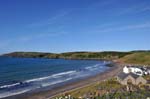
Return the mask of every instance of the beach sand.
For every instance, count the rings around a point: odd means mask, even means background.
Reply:
[[[104,72],[91,77],[86,78],[81,80],[75,81],[68,84],[65,84],[61,86],[50,89],[45,91],[41,91],[37,92],[24,94],[22,95],[14,96],[6,98],[4,99],[50,99],[56,96],[57,95],[67,92],[81,88],[82,88],[91,84],[102,81],[106,80],[110,78],[115,77],[122,69],[124,67],[119,64],[115,64],[117,65],[110,68],[110,69]]]

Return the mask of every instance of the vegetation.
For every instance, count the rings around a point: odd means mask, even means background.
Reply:
[[[18,57],[23,57],[38,58],[57,58],[72,59],[104,59],[109,60],[118,59],[126,55],[131,54],[130,52],[115,52],[111,51],[109,52],[74,52],[62,53],[58,54],[52,53],[48,53],[32,52],[15,52],[3,55],[5,56]]]
[[[111,91],[118,90],[124,87],[125,86],[123,86],[120,84],[114,79],[109,79],[109,80],[93,84],[89,86],[82,88],[81,89],[70,92],[69,94],[74,97],[87,96],[91,94],[96,95],[98,95],[100,93],[104,94],[105,93],[108,91]]]
[[[78,52],[64,53],[61,54],[60,57],[64,58],[79,59],[106,59],[111,60],[109,59],[113,60],[111,59],[117,59],[122,57],[128,54],[131,54],[127,52],[116,52],[110,51],[108,52]]]
[[[47,53],[35,52],[12,52],[14,53],[5,54],[2,56],[16,57],[23,57],[26,58],[24,57],[29,58],[58,58],[58,54],[51,53]]]
[[[112,78],[114,79],[111,79],[101,82],[90,85],[86,87],[82,88],[72,91],[62,94],[58,96],[54,97],[54,99],[147,99],[145,98],[150,97],[150,91],[149,87],[146,86],[142,88],[133,85],[132,88],[133,88],[132,91],[127,91],[127,87],[120,84],[116,81],[116,79]]]
[[[129,55],[125,55],[127,56],[121,58],[121,59],[118,60],[125,63],[134,64],[146,65],[150,65],[150,52],[136,52],[134,53]]]
[[[125,92],[121,93],[119,92],[107,94],[105,94],[102,96],[97,96],[93,98],[102,99],[107,99],[107,97],[110,99],[148,99],[150,92],[143,90],[138,90],[140,91],[129,92]]]

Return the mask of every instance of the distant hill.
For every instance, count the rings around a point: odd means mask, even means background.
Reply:
[[[17,57],[30,58],[58,58],[58,54],[49,53],[37,52],[11,52],[13,53],[4,54],[3,56],[13,57]]]
[[[55,53],[50,53],[34,52],[16,52],[5,54],[2,56],[16,57],[33,58],[46,58],[57,59],[61,58],[66,59],[88,59],[105,60],[116,60],[118,62],[132,64],[139,64],[150,65],[150,51],[138,50],[140,51],[136,50],[138,51],[122,52],[112,51],[96,52],[69,52],[57,54]]]
[[[61,58],[74,59],[99,59],[112,60],[120,58],[132,53],[128,52],[120,52],[110,51],[106,51],[104,52],[75,52],[65,53],[61,53],[60,56]]]
[[[57,54],[53,53],[49,53],[33,52],[16,52],[5,54],[2,56],[16,57],[20,57],[35,58],[56,58],[71,59],[100,59],[111,60],[118,59],[132,53],[128,52],[118,52],[112,51],[108,51],[106,52],[70,52]]]

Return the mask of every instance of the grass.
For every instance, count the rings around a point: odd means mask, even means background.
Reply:
[[[62,94],[58,96],[53,98],[54,99],[70,99],[70,98],[66,97],[66,96],[70,95],[72,99],[88,99],[86,98],[91,99],[147,99],[147,97],[150,97],[150,90],[148,86],[144,84],[142,88],[137,86],[132,86],[132,87],[134,91],[127,91],[126,86],[124,86],[118,83],[116,79],[114,78],[111,79],[109,79],[105,81],[95,83],[86,87],[82,88]],[[145,76],[146,77],[150,79],[149,77],[150,77],[150,76]]]
[[[133,64],[146,65],[150,65],[150,52],[138,52],[131,54],[127,55],[124,57],[119,59],[119,61],[124,63]]]
[[[83,88],[82,88],[72,91],[62,94],[56,97],[66,96],[65,95],[67,94],[68,96],[68,94],[75,98],[82,97],[83,97],[88,94],[93,94],[91,95],[97,96],[98,91],[103,91],[103,93],[107,93],[105,92],[113,90],[118,90],[122,88],[123,86],[119,84],[116,80],[117,79],[108,79],[110,80],[95,83],[90,85]]]
[[[102,96],[95,97],[95,98],[100,99],[107,99],[108,96],[109,98],[110,99],[147,99],[147,97],[149,97],[150,92],[142,90],[138,90],[140,91],[131,92],[127,92],[119,93],[120,92],[115,93],[111,93],[107,95],[106,94]]]

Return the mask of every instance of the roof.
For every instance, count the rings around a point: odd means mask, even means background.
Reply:
[[[129,73],[127,74],[122,72],[118,74],[118,77],[123,80],[124,79],[130,75],[131,76],[135,79],[137,79],[139,76],[135,74],[131,73]]]

